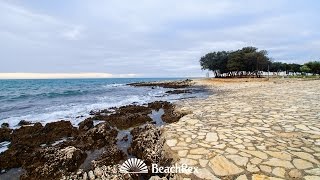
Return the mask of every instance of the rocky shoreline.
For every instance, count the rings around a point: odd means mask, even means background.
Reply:
[[[75,127],[68,121],[63,120],[46,124],[44,126],[40,123],[32,123],[25,121],[20,122],[21,127],[17,129],[11,129],[4,123],[0,129],[0,142],[10,142],[8,149],[0,154],[0,177],[11,169],[18,168],[23,169],[20,179],[111,179],[150,179],[155,174],[147,174],[142,177],[126,174],[119,173],[117,164],[122,164],[128,157],[135,157],[143,159],[147,165],[154,163],[161,165],[169,165],[172,160],[165,155],[163,149],[164,139],[162,138],[163,124],[175,122],[185,115],[185,113],[177,112],[174,104],[164,101],[156,101],[151,103],[140,105],[129,105],[97,111],[92,111],[90,117],[79,123],[79,127]],[[190,79],[183,81],[130,84],[134,86],[157,86],[175,88],[171,93],[189,93],[187,89],[181,90],[176,89],[190,87],[192,84]],[[118,134],[123,131],[128,131],[131,138],[127,135],[119,139]],[[117,144],[126,143],[128,147],[123,151]],[[152,113],[162,112],[156,121],[152,115]],[[169,177],[171,174],[157,174],[157,176],[164,177]]]

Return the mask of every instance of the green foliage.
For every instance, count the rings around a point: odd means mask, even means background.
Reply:
[[[271,63],[269,58],[267,56],[267,51],[263,50],[258,52],[258,49],[254,47],[244,47],[244,48],[234,51],[229,52],[223,51],[214,52],[206,54],[205,56],[201,57],[200,62],[202,69],[206,69],[214,71],[216,77],[220,77],[222,73],[226,73],[230,76],[235,76],[250,75],[254,74],[258,75],[258,71],[266,70],[269,63]],[[245,74],[242,73],[245,72]]]
[[[238,77],[256,75],[258,78],[261,71],[268,71],[268,67],[270,72],[281,72],[285,71],[287,75],[290,72],[294,74],[303,72],[304,73],[313,73],[313,75],[320,74],[320,61],[312,61],[308,62],[303,65],[292,63],[272,62],[268,56],[267,51],[263,50],[258,51],[257,47],[245,47],[235,51],[222,51],[212,52],[207,54],[200,59],[200,64],[202,69],[212,70],[216,77],[221,77],[223,74],[229,77],[232,76],[236,76]]]
[[[303,65],[301,68],[301,71],[305,73],[307,73],[311,72],[311,70],[307,65]]]
[[[220,75],[222,73],[226,73],[227,71],[226,64],[228,60],[228,55],[229,53],[225,51],[221,51],[219,52],[215,52],[206,54],[205,56],[201,57],[200,62],[202,69],[208,69],[214,71],[216,77]]]
[[[293,72],[293,73],[300,72],[301,72],[301,65],[299,64],[293,63],[289,64],[280,62],[272,62],[270,66],[270,71],[273,72],[277,72],[286,71],[286,73]]]
[[[309,62],[304,64],[304,66],[307,66],[304,68],[308,70],[309,67],[309,72],[315,74],[313,75],[318,74],[320,74],[320,61],[311,61]]]

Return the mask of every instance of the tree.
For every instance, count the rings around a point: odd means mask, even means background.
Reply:
[[[303,65],[300,69],[302,72],[307,73],[311,72],[311,70],[307,65]]]
[[[313,73],[313,75],[318,74],[320,74],[320,61],[311,61],[309,62],[304,64],[304,66],[307,66],[310,70],[309,72]]]
[[[206,69],[211,70],[215,73],[215,77],[221,77],[224,72],[228,77],[233,76],[241,77],[244,76],[253,75],[260,76],[260,72],[267,69],[267,67],[271,62],[267,55],[267,51],[264,50],[260,51],[255,47],[245,47],[235,51],[228,52],[224,51],[212,52],[207,54],[200,59],[200,64],[202,69]]]
[[[229,53],[225,51],[217,51],[219,52],[214,52],[206,54],[205,56],[201,57],[200,62],[202,69],[206,69],[214,71],[215,77],[221,77],[221,74],[227,72],[227,68],[226,66],[228,61],[228,57]]]

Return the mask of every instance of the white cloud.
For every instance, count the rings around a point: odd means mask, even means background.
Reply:
[[[195,0],[177,1],[166,0],[152,1],[144,0],[139,2],[133,1],[87,1],[71,0],[61,4],[52,1],[56,6],[44,5],[50,2],[40,2],[35,5],[26,1],[0,1],[0,47],[1,60],[0,72],[6,73],[17,72],[61,73],[65,72],[76,73],[87,72],[119,74],[143,74],[143,76],[183,76],[205,74],[200,70],[199,58],[209,51],[220,50],[232,50],[251,45],[269,51],[269,55],[277,60],[304,62],[312,58],[320,57],[319,44],[320,33],[318,31],[320,25],[316,19],[319,15],[316,5],[283,0],[271,1],[231,1]]]
[[[76,26],[68,30],[67,30],[61,34],[63,35],[63,36],[69,40],[77,40],[79,39],[84,28],[80,26]]]

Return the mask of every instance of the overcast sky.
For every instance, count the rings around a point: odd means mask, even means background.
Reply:
[[[204,76],[205,72],[201,71],[199,64],[199,58],[208,52],[218,50],[233,50],[246,46],[254,46],[268,51],[270,56],[276,61],[303,63],[310,60],[320,60],[320,1],[268,0],[264,1],[190,0],[105,0],[40,0],[0,0],[0,73],[68,73],[79,74],[83,73],[92,74],[98,73],[107,77],[124,77],[128,76],[149,77],[167,77]]]

